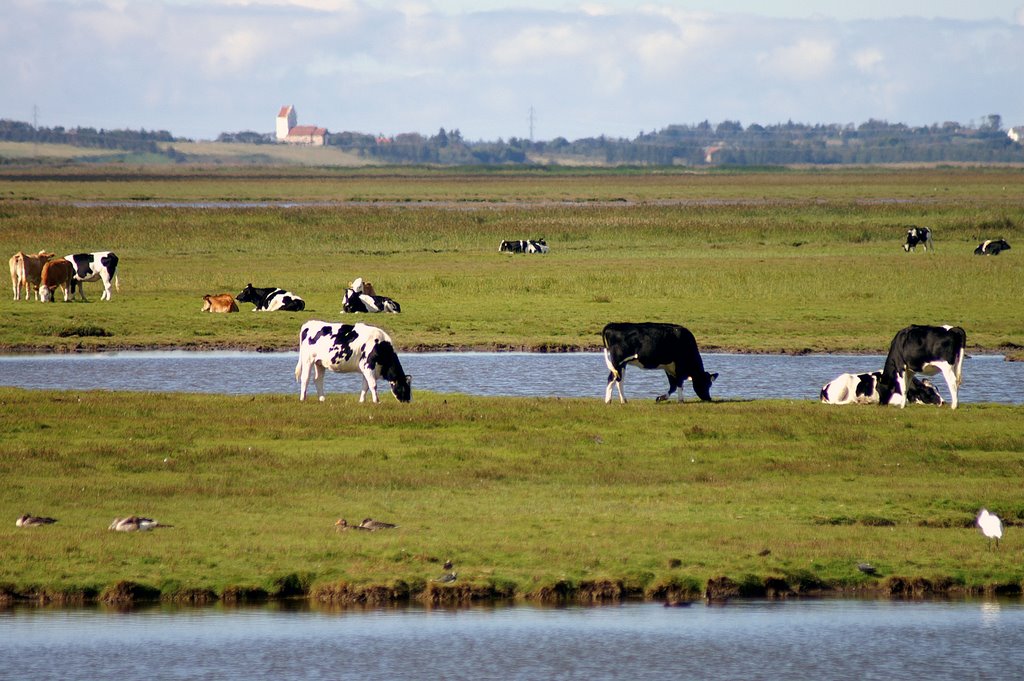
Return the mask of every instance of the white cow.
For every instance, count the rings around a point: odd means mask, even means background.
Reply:
[[[67,255],[63,258],[74,266],[74,280],[80,282],[102,280],[104,288],[101,300],[111,300],[111,283],[119,290],[119,281],[116,274],[116,270],[118,263],[118,257],[111,251]],[[85,302],[84,287],[79,284],[77,288],[81,299]],[[74,295],[74,287],[73,286],[72,299]]]
[[[305,399],[311,372],[321,402],[325,400],[323,384],[325,368],[337,372],[358,372],[362,374],[363,384],[359,402],[364,402],[368,390],[374,403],[379,402],[376,386],[377,379],[382,376],[389,382],[392,392],[400,402],[408,402],[411,398],[411,377],[404,373],[390,337],[383,330],[363,323],[349,324],[312,320],[302,325],[299,336],[299,357],[295,370],[295,378],[300,384],[300,401]]]

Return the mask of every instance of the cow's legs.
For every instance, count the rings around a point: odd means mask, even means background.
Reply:
[[[366,366],[361,366],[360,370],[363,377],[363,386],[360,395],[360,403],[364,402],[367,391],[369,390],[373,403],[378,403],[379,399],[376,387],[376,377],[373,371]]]
[[[304,401],[306,397],[309,379],[310,371],[312,367],[300,356],[300,357],[296,371],[296,377],[300,384],[299,397],[300,401]]]
[[[104,287],[104,291],[101,296],[101,300],[111,300],[111,289],[112,283],[109,277],[103,277],[102,282]]]
[[[667,401],[676,390],[680,387],[679,397],[679,401],[683,402],[682,382],[686,379],[680,380],[666,369],[666,376],[669,382],[669,388],[666,393],[656,398],[656,402]]]
[[[316,386],[319,402],[325,402],[324,377],[326,371],[321,362],[317,361],[312,365],[313,373],[313,379]]]
[[[958,360],[956,367],[944,361],[931,363],[930,367],[936,369],[941,372],[950,392],[951,400],[950,405],[952,409],[956,409],[958,404],[958,391],[961,381],[960,369],[962,360],[962,355]]]
[[[617,389],[620,401],[622,404],[626,403],[622,388],[622,383],[624,372],[624,363],[619,363],[618,367],[613,362],[608,349],[606,347],[603,353],[606,365],[609,369],[608,383],[606,387],[605,404],[610,403],[612,394],[613,385]]]

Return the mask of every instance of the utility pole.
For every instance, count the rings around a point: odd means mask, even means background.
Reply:
[[[531,105],[529,109],[529,139],[531,143],[534,141],[534,113],[535,115],[534,107]]]

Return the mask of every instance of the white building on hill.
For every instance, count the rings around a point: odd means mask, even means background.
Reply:
[[[293,105],[281,106],[276,121],[276,137],[278,142],[321,146],[325,145],[327,129],[310,125],[298,126],[296,112]]]

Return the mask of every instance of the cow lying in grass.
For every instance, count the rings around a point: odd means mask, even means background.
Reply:
[[[878,387],[882,374],[881,370],[867,373],[854,374],[850,373],[842,374],[825,385],[820,392],[820,401],[829,404],[878,404],[880,400]],[[937,405],[941,405],[945,402],[938,391],[928,379],[920,379],[914,376],[906,399],[911,403]]]
[[[362,278],[357,278],[347,288],[344,295],[342,313],[357,313],[361,312],[372,313],[386,312],[393,313],[401,313],[401,308],[398,302],[388,297],[376,295],[372,285],[368,282],[364,282]]]

